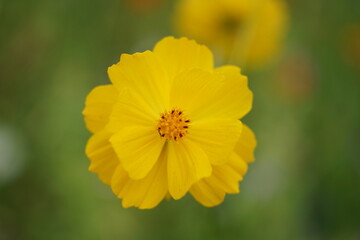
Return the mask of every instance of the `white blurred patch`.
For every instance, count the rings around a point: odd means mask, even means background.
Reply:
[[[262,158],[258,157],[257,162],[256,170],[253,171],[247,176],[244,178],[248,177],[247,182],[244,186],[243,189],[246,187],[248,194],[253,200],[256,199],[260,201],[272,201],[277,195],[282,194],[286,189],[286,184],[289,180],[285,169],[277,159],[266,158]],[[250,164],[250,169],[252,166]]]
[[[22,136],[16,131],[16,129],[6,125],[0,124],[0,185],[3,185],[17,178],[21,173],[24,167],[25,159],[24,141]]]

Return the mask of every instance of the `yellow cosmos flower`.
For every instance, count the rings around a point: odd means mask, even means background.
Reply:
[[[247,163],[253,161],[253,153],[256,143],[254,135],[250,129],[239,121],[252,107],[252,93],[247,86],[247,78],[241,75],[239,67],[231,66],[214,68],[212,54],[207,48],[185,38],[177,39],[167,37],[160,41],[153,50],[131,55],[122,54],[119,62],[107,69],[112,84],[96,87],[87,97],[84,112],[86,125],[93,135],[87,143],[86,152],[91,161],[89,170],[96,173],[104,183],[110,185],[114,193],[121,199],[124,207],[134,206],[142,209],[153,208],[165,198],[181,199],[188,191],[198,201],[206,206],[214,206],[222,202],[226,193],[239,193],[238,183],[247,170]]]
[[[195,39],[210,46],[222,55],[225,61],[237,62],[243,65],[248,64],[249,67],[258,67],[266,62],[278,52],[285,31],[287,19],[287,12],[283,0],[179,0],[179,4],[175,16],[175,27],[180,33]]]

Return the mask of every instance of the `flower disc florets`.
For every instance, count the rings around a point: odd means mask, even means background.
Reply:
[[[161,117],[158,123],[158,127],[157,129],[159,134],[162,138],[166,138],[168,140],[174,140],[176,141],[184,137],[188,132],[190,121],[183,113],[181,110],[174,109],[166,112],[162,114],[161,113]]]

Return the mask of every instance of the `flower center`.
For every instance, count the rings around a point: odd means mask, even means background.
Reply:
[[[230,16],[226,16],[221,20],[220,25],[220,27],[225,34],[231,35],[235,35],[239,29],[240,25],[241,25],[241,21],[235,17],[228,15]]]
[[[174,110],[164,112],[161,116],[160,120],[158,121],[158,125],[157,129],[159,134],[161,138],[165,138],[168,140],[172,140],[172,139],[176,141],[183,137],[188,133],[188,129],[190,124],[190,120],[183,114],[183,112],[177,109],[172,109]]]

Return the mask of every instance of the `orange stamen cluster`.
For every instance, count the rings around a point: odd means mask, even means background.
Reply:
[[[158,123],[158,127],[157,129],[159,134],[162,138],[166,138],[168,140],[174,140],[176,141],[184,137],[188,132],[190,121],[183,113],[182,111],[175,109],[166,112],[162,114],[161,113],[161,117]]]

